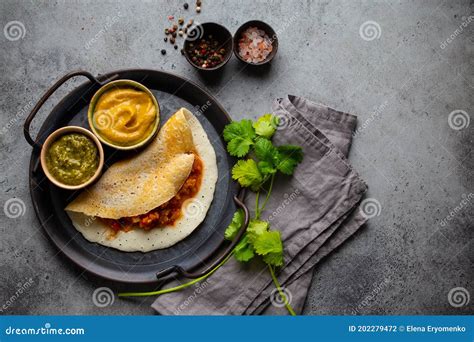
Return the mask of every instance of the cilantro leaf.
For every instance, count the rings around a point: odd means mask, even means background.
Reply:
[[[254,257],[254,252],[253,248],[251,244],[249,244],[247,234],[245,234],[241,240],[237,245],[234,250],[234,255],[236,259],[237,260],[241,262],[246,262],[250,260]]]
[[[253,245],[257,254],[261,255],[265,255],[269,253],[283,253],[283,248],[280,233],[279,231],[267,231],[261,233],[255,240]]]
[[[253,139],[255,136],[255,131],[252,125],[252,120],[244,119],[238,122],[234,121],[229,124],[225,126],[223,133],[224,140],[227,142],[239,137],[244,138],[248,138]]]
[[[224,140],[228,143],[227,148],[230,155],[238,157],[244,157],[249,151],[251,146],[256,135],[255,131],[252,125],[252,121],[245,119],[238,122],[234,121],[229,124],[224,128],[223,135]]]
[[[231,222],[225,231],[224,236],[226,240],[233,240],[242,226],[242,225],[244,221],[244,213],[242,209],[238,209],[234,214]]]
[[[237,157],[244,157],[249,152],[250,148],[250,147],[253,143],[254,142],[250,139],[238,137],[233,139],[227,144],[227,151],[228,151],[230,155]]]
[[[279,171],[286,175],[292,175],[297,164],[293,159],[289,158],[283,158],[279,163],[277,167]]]
[[[254,147],[255,154],[258,159],[262,161],[267,161],[265,162],[273,163],[275,159],[278,155],[278,150],[273,145],[271,141],[265,138],[260,138],[256,140]]]
[[[259,170],[256,162],[252,159],[248,159],[246,160],[239,160],[232,170],[232,178],[238,181],[242,187],[250,187],[253,191],[257,191],[260,187],[263,180],[262,176]]]
[[[276,173],[277,169],[276,170],[275,164],[278,160],[279,152],[274,146],[271,141],[265,138],[258,138],[254,145],[254,149],[255,155],[259,160],[258,166],[260,171],[264,176],[269,175]]]
[[[277,169],[281,172],[287,175],[292,175],[296,167],[303,159],[303,152],[301,147],[293,145],[282,145],[277,148],[278,152],[277,163]]]
[[[283,245],[281,240],[280,231],[266,231],[258,235],[254,242],[254,248],[256,253],[263,256],[263,261],[268,264],[274,266],[279,267],[283,265]]]
[[[271,114],[265,114],[259,118],[258,119],[253,125],[257,135],[270,139],[273,135],[275,132],[279,122],[278,121],[278,117],[276,117]]]
[[[252,243],[254,243],[258,237],[262,235],[263,233],[268,231],[269,227],[269,223],[265,221],[258,220],[252,219],[254,220],[250,220],[247,230],[248,240]]]
[[[258,163],[258,168],[262,175],[274,174],[278,170],[272,165],[274,164],[264,161],[262,161]]]
[[[283,261],[284,263],[283,256],[283,252],[281,252],[275,253],[277,252],[273,252],[265,255],[263,257],[264,262],[270,265],[278,267],[283,266]]]

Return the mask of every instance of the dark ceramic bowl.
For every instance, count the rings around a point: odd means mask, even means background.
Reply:
[[[225,65],[231,57],[232,53],[232,35],[225,27],[216,23],[208,22],[209,23],[197,24],[191,27],[187,35],[183,45],[183,49],[184,55],[190,64],[197,69],[204,71],[213,71],[219,69]],[[204,68],[201,66],[194,63],[191,56],[189,54],[190,44],[194,44],[201,39],[209,37],[210,35],[219,42],[219,48],[223,48],[226,50],[223,61],[219,64],[211,68]]]
[[[253,20],[245,23],[238,28],[234,36],[233,41],[233,47],[234,53],[239,60],[249,65],[256,66],[263,65],[269,63],[273,59],[277,52],[278,48],[278,39],[276,34],[272,27],[264,22],[257,20]],[[251,63],[246,61],[240,56],[239,51],[239,41],[241,38],[243,32],[250,27],[256,27],[264,31],[269,37],[272,43],[273,48],[272,52],[268,55],[266,59],[261,62],[257,63]]]

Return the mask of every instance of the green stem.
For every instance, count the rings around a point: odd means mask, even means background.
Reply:
[[[255,219],[257,219],[258,220],[260,216],[259,203],[259,198],[260,192],[259,190],[256,194],[255,212]]]
[[[226,263],[229,258],[233,255],[233,250],[227,257],[212,270],[206,274],[200,277],[188,282],[175,287],[170,288],[156,291],[148,292],[137,292],[119,293],[117,297],[137,297],[152,296],[161,295],[167,293],[178,291],[190,286],[207,278],[211,275],[224,264]]]
[[[286,307],[288,311],[292,316],[296,316],[296,314],[287,299],[287,298],[283,292],[281,287],[275,274],[272,266],[270,265],[268,265],[272,279],[280,295],[284,301]]]
[[[275,175],[274,173],[271,177],[270,184],[266,197],[262,206],[259,211],[263,211],[269,199],[270,195],[272,191],[274,181],[275,177]]]

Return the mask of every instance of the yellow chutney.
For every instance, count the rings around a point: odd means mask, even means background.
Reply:
[[[153,134],[158,114],[158,110],[151,95],[144,91],[130,87],[119,87],[108,90],[102,94],[96,103],[92,116],[94,127],[97,132],[103,139],[112,144],[125,147],[136,145],[149,137]]]

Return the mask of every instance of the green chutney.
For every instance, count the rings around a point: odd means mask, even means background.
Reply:
[[[46,154],[46,165],[48,170],[55,179],[64,184],[69,185],[79,185],[84,183],[90,179],[95,173],[99,165],[99,156],[98,149],[92,140],[83,134],[77,133],[72,133],[63,135],[51,144]]]

